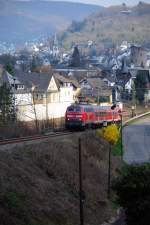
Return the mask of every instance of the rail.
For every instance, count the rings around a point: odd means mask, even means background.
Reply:
[[[136,116],[127,120],[123,122],[123,126],[126,126],[135,120],[139,119],[146,116],[150,115],[150,111],[145,113],[144,113]]]
[[[0,145],[14,144],[17,143],[32,141],[38,140],[42,140],[47,139],[51,137],[55,137],[67,135],[71,134],[71,132],[65,131],[61,132],[54,132],[49,134],[39,135],[30,136],[17,138],[12,138],[8,139],[0,140]]]
[[[38,135],[23,137],[17,138],[13,138],[0,140],[0,146],[9,144],[13,144],[18,143],[25,142],[38,140],[42,140],[47,139],[51,137],[55,137],[67,135],[71,134],[71,132],[67,131],[62,131],[60,132],[56,131],[58,132],[53,132],[46,134],[42,135]],[[129,119],[123,122],[123,127],[126,126],[135,120],[141,118],[145,116],[150,115],[150,112],[147,112]]]

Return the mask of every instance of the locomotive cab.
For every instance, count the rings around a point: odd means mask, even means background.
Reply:
[[[90,105],[72,105],[68,107],[66,113],[66,128],[80,128],[84,129],[86,126],[90,126],[93,122],[94,118],[94,111],[92,106]]]
[[[65,117],[66,123],[66,128],[69,129],[69,128],[82,127],[84,126],[84,122],[83,109],[80,105],[72,105],[68,107],[66,111],[66,119]]]

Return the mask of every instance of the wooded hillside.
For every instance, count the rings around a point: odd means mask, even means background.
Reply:
[[[144,2],[140,2],[136,7],[130,8],[123,4],[120,6],[115,6],[103,9],[98,13],[93,14],[81,22],[73,22],[71,26],[69,26],[67,30],[60,35],[61,39],[65,46],[69,46],[73,43],[83,43],[91,40],[97,43],[114,44],[119,44],[125,40],[131,42],[136,42],[142,44],[146,46],[150,46],[150,23],[149,25],[150,17],[150,4],[142,3]]]

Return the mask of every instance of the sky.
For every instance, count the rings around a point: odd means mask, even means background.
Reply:
[[[130,6],[134,5],[139,4],[137,3],[141,0],[58,0],[61,1],[78,2],[91,4],[94,4],[103,6],[118,5],[123,4],[121,3],[126,3],[128,5],[132,5]],[[150,3],[150,0],[142,0],[143,2]],[[52,0],[55,1],[59,1],[57,0]],[[46,0],[49,1],[51,0]]]

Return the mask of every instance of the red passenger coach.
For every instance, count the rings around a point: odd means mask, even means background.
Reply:
[[[100,124],[104,124],[105,122],[105,124],[115,122],[119,122],[120,120],[119,112],[118,109],[116,109],[112,110],[111,107],[112,106],[96,106],[94,111],[95,113],[95,121],[93,121],[97,124],[102,123]]]
[[[115,122],[119,122],[120,120],[119,112],[117,108],[116,107],[113,111],[111,108],[111,106],[98,106],[87,104],[76,104],[69,106],[66,111],[66,119],[65,117],[66,124],[66,128],[68,129],[77,128],[84,128],[89,126],[91,127],[95,127],[101,125],[110,123]]]

